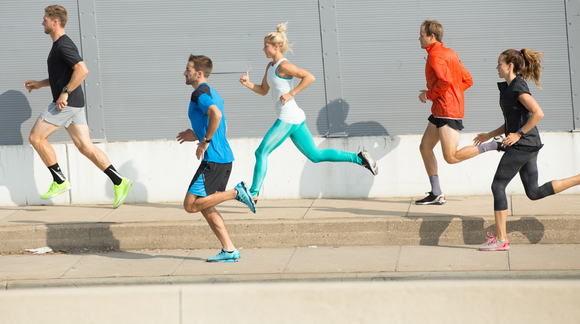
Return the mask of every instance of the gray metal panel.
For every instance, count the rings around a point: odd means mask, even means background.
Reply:
[[[0,70],[2,74],[0,81],[0,132],[0,145],[10,145],[27,144],[30,131],[41,111],[53,101],[49,87],[29,92],[23,87],[23,83],[28,80],[42,80],[48,78],[47,65],[47,58],[52,45],[51,37],[44,33],[42,24],[45,6],[53,5],[52,1],[35,1],[3,0],[0,12],[0,29],[2,33],[2,46],[0,50]],[[67,34],[80,49],[79,25],[76,0],[65,0],[58,3],[68,10],[69,19],[65,27]],[[49,137],[50,142],[72,141],[65,130],[61,129]]]
[[[342,98],[342,89],[340,71],[340,54],[338,40],[338,35],[336,17],[336,8],[334,0],[320,0],[319,5],[321,32],[321,36],[323,47],[323,55],[325,82],[328,122],[329,132],[328,137],[342,137],[347,136],[344,125],[344,112]]]
[[[569,51],[570,71],[572,94],[572,99],[574,110],[574,129],[579,130],[580,128],[580,0],[566,0],[566,16],[569,47],[568,46]]]
[[[456,51],[465,66],[473,76],[474,86],[467,90],[464,125],[469,132],[488,131],[501,125],[503,119],[498,105],[497,74],[496,70],[497,58],[502,51],[509,48],[528,48],[546,52],[545,71],[542,77],[544,91],[540,91],[531,83],[530,88],[533,95],[544,110],[546,116],[539,126],[541,130],[569,130],[572,126],[572,109],[570,101],[570,84],[567,53],[564,2],[560,0],[462,1],[384,1],[380,0],[360,2],[336,0],[344,100],[349,107],[346,128],[349,135],[396,134],[419,134],[424,131],[430,111],[430,105],[420,103],[418,99],[419,90],[425,89],[424,71],[426,51],[421,49],[418,39],[420,26],[424,19],[437,19],[445,28],[443,43]]]
[[[92,141],[105,141],[105,135],[101,87],[98,40],[94,8],[94,0],[78,0],[82,46],[82,56],[89,72],[85,79],[84,86],[85,84],[86,110],[90,133]]]
[[[320,111],[325,110],[324,86],[321,55],[320,32],[317,1],[293,1],[290,7],[287,1],[222,1],[218,2],[178,1],[132,1],[96,0],[95,5],[98,31],[104,114],[107,139],[112,141],[167,139],[174,139],[178,132],[190,126],[187,113],[192,88],[184,84],[183,74],[190,53],[208,55],[213,61],[217,73],[210,76],[207,82],[218,91],[225,101],[229,137],[262,137],[276,119],[270,94],[263,98],[241,85],[238,80],[245,70],[240,71],[244,64],[249,65],[250,81],[260,84],[268,61],[263,52],[263,39],[266,34],[275,30],[277,24],[289,21],[287,33],[295,54],[288,53],[287,57],[293,63],[311,72],[318,79],[309,88],[298,95],[296,100],[305,111],[313,133],[317,133],[316,120]]]

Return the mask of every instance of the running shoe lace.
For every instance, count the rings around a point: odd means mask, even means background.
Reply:
[[[497,242],[497,238],[490,232],[487,233],[488,237],[488,245],[493,243]]]

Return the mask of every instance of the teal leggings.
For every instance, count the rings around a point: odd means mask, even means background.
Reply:
[[[304,121],[300,124],[290,124],[277,119],[274,124],[267,133],[255,152],[256,162],[254,169],[253,180],[250,192],[254,198],[258,194],[262,186],[267,170],[267,161],[269,154],[278,147],[289,137],[301,153],[314,163],[323,162],[349,162],[361,165],[362,161],[360,157],[355,153],[331,149],[319,150],[316,146],[313,138]]]

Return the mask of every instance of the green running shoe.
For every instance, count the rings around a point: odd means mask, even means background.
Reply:
[[[113,207],[116,208],[123,204],[126,198],[128,193],[132,186],[132,181],[126,178],[123,178],[121,184],[117,185],[114,186],[114,190],[115,194],[116,197],[115,202]]]
[[[51,199],[61,194],[70,190],[70,185],[69,181],[65,179],[64,183],[59,184],[56,182],[54,180],[49,189],[46,193],[41,196],[42,199],[46,200]]]

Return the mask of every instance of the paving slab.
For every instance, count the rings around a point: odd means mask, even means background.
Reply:
[[[398,216],[406,216],[409,209],[410,202],[410,198],[392,198],[388,199],[318,199],[314,201],[311,208],[306,215],[305,219],[339,218],[354,217],[375,217]]]
[[[229,201],[219,205],[218,209],[224,218],[233,220],[236,219],[263,220],[296,219],[302,219],[309,210],[314,200],[315,199],[300,199],[298,200],[259,200],[257,206],[257,213],[252,213],[247,206],[236,201]]]
[[[400,272],[411,271],[419,271],[423,272],[438,271],[504,271],[509,270],[509,265],[508,252],[483,252],[477,250],[478,246],[464,246],[402,246],[401,253],[396,270]]]
[[[566,245],[552,244],[548,245],[538,244],[532,245],[512,245],[509,251],[510,259],[510,270],[529,270],[533,271],[540,270],[552,270],[556,269],[563,270],[580,270],[580,245]]]
[[[19,208],[0,208],[0,223],[7,217],[11,215],[19,210]]]
[[[92,206],[31,206],[23,207],[0,221],[0,226],[5,226],[31,224],[55,224],[78,223],[83,223],[98,222],[114,210],[112,208],[98,205]]]
[[[220,252],[216,249],[198,250],[192,250],[188,258],[171,274],[175,276],[205,275],[251,274],[284,273],[285,268],[294,253],[295,248],[277,248],[275,249],[264,248],[260,249],[240,249],[241,258],[239,262],[235,262],[207,263],[206,259]]]
[[[440,205],[416,205],[414,202],[425,197],[413,197],[413,202],[409,207],[408,217],[421,217],[444,216],[448,217],[461,216],[484,216],[488,215],[493,216],[493,196],[454,196],[452,197],[447,197],[447,203]]]
[[[285,272],[289,274],[296,273],[338,273],[359,272],[363,271],[368,272],[378,272],[395,271],[396,265],[400,250],[400,246],[367,246],[363,247],[359,246],[344,246],[326,247],[301,247],[296,249],[296,252],[289,263]]]
[[[188,256],[190,252],[182,250],[173,250],[169,252],[167,251],[135,251],[114,252],[98,253],[85,255],[61,277],[64,279],[83,278],[129,277],[140,277],[169,276]]]
[[[540,200],[533,201],[525,196],[517,195],[511,196],[513,215],[518,216],[542,216],[561,215],[563,216],[578,215],[580,211],[580,198],[576,195],[571,195],[562,194],[558,195],[554,195],[546,197]]]
[[[203,219],[202,213],[197,213],[191,214],[186,212],[183,208],[182,204],[174,203],[167,203],[165,204],[157,203],[151,204],[125,204],[120,208],[115,209],[105,217],[100,220],[103,222],[112,222],[116,223],[131,222],[149,222],[186,221],[190,221],[194,220],[199,221]]]
[[[66,271],[84,257],[80,255],[46,254],[44,255],[0,255],[0,280],[36,279],[56,279],[61,278]]]
[[[312,281],[397,280],[488,279],[576,279],[580,278],[579,252],[580,245],[513,245],[508,252],[480,252],[473,246],[399,246],[381,245],[377,246],[329,246],[306,248],[240,249],[242,257],[239,262],[209,263],[204,260],[218,253],[219,249],[187,250],[128,251],[100,253],[27,255],[0,255],[0,289],[32,288],[37,287],[162,284],[236,282]]]

